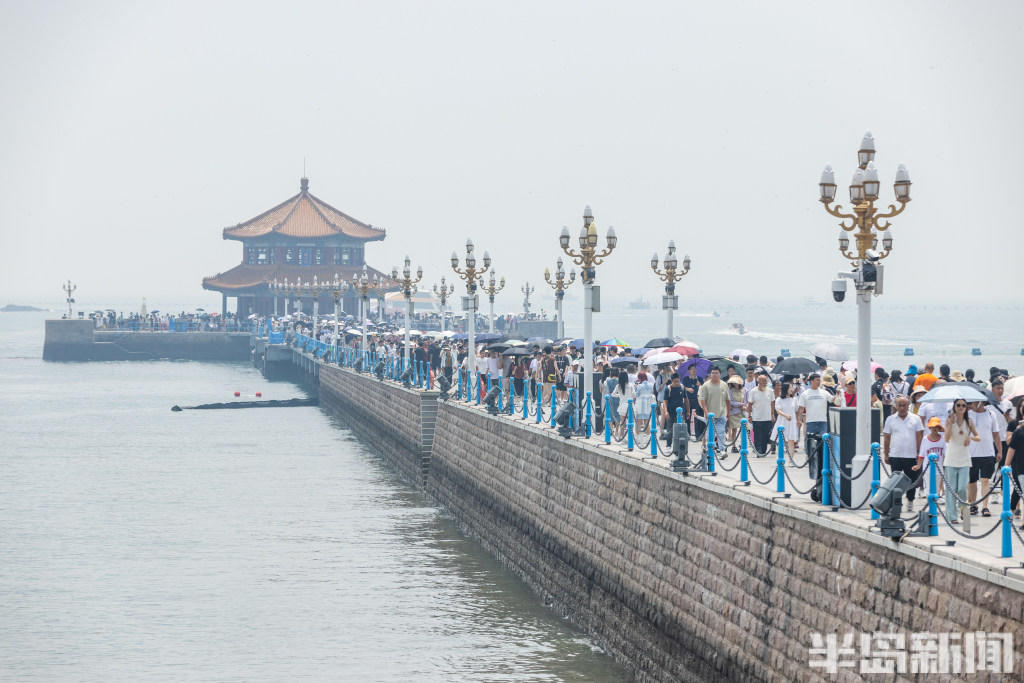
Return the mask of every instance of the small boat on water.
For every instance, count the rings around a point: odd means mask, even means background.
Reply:
[[[651,304],[642,297],[641,298],[631,301],[628,305],[630,309],[638,310],[642,310],[651,309]]]
[[[715,311],[713,311],[713,317],[717,318],[721,316],[717,310]]]
[[[733,323],[731,327],[739,334],[745,334],[746,332],[744,325],[738,322],[737,323]]]

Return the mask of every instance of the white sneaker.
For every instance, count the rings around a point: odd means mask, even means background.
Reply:
[[[914,502],[912,501],[908,501],[907,506],[907,511],[910,512],[914,512]]]

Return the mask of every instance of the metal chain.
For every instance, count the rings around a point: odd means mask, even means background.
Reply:
[[[762,485],[767,485],[771,483],[776,477],[778,473],[777,467],[773,468],[773,475],[766,480],[760,480],[754,472],[754,467],[749,467],[748,472],[749,476],[756,482]]]
[[[798,495],[806,495],[811,493],[816,485],[812,485],[812,487],[806,490],[800,490],[795,484],[790,476],[788,471],[784,465],[783,471],[785,478],[790,484],[790,485]]]
[[[1001,526],[1003,520],[997,520],[994,526],[982,534],[978,535],[972,535],[961,531],[952,524],[946,516],[942,505],[936,505],[937,510],[942,517],[946,522],[950,529],[960,536],[970,539],[982,539],[988,536]]]
[[[957,502],[962,505],[972,506],[976,506],[1001,488],[1001,479],[996,485],[992,486],[987,494],[973,503],[964,500],[959,497],[954,489],[950,485],[945,476],[944,467],[940,466],[939,465],[938,470],[945,484],[947,493],[951,493]]]

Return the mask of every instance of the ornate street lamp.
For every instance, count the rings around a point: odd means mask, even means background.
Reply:
[[[673,323],[674,311],[678,309],[678,297],[675,293],[675,283],[680,281],[689,271],[691,263],[689,255],[684,256],[681,270],[679,266],[674,241],[670,241],[664,259],[664,270],[658,270],[658,255],[654,253],[651,260],[651,267],[653,271],[665,284],[665,295],[663,299],[663,307],[667,312],[667,337],[673,340]]]
[[[289,282],[287,278],[278,284],[279,290],[285,297],[285,308],[287,313],[289,299],[295,299],[297,303],[296,308],[297,312],[301,312],[301,303],[302,297],[309,294],[310,290],[308,283],[303,283],[298,276],[294,282]]]
[[[280,292],[279,282],[276,277],[267,283],[270,292],[273,299],[273,315],[276,319],[278,315],[278,296]]]
[[[415,287],[422,279],[423,274],[422,267],[418,267],[415,279],[412,277],[410,257],[406,256],[404,260],[404,267],[400,279],[398,268],[394,267],[392,271],[392,279],[398,282],[402,290],[407,302],[405,318],[405,330],[404,339],[405,345],[404,354],[405,366],[409,368],[409,361],[410,329],[413,306],[412,296],[415,291]]]
[[[331,292],[333,301],[334,328],[331,345],[337,348],[339,337],[339,330],[340,324],[339,320],[340,304],[342,296],[349,289],[349,284],[340,278],[340,276],[336,273],[331,283],[325,283],[325,287]]]
[[[454,284],[446,284],[446,279],[443,275],[440,281],[440,288],[436,283],[433,287],[434,294],[439,296],[441,313],[441,331],[443,334],[446,330],[447,301],[449,297],[454,291]]]
[[[524,298],[523,302],[524,312],[527,317],[529,316],[530,308],[529,298],[531,294],[535,292],[535,288],[530,285],[527,281],[524,286],[521,288],[521,292],[524,294]]]
[[[368,272],[367,267],[364,263],[361,274],[353,274],[352,281],[352,286],[359,296],[359,316],[362,335],[361,340],[361,349],[364,356],[367,350],[367,327],[369,312],[369,291],[380,288],[380,281],[376,275],[370,278]]]
[[[840,273],[840,277],[854,281],[858,303],[857,401],[856,416],[857,425],[856,454],[870,453],[871,430],[870,359],[871,318],[870,311],[871,295],[882,295],[883,267],[879,262],[890,255],[893,244],[889,219],[901,214],[910,200],[910,176],[905,166],[899,165],[895,176],[894,191],[897,204],[889,204],[888,210],[879,213],[874,204],[879,198],[880,181],[874,164],[875,148],[874,140],[870,132],[865,134],[858,152],[858,168],[849,187],[852,213],[844,212],[839,205],[832,206],[836,193],[835,177],[831,165],[826,166],[820,178],[820,200],[829,214],[840,219],[839,251],[853,266],[852,273]],[[852,233],[855,240],[855,251],[850,250],[850,239],[847,233]],[[877,251],[880,236],[882,251]]]
[[[464,309],[467,313],[468,321],[468,367],[469,387],[473,387],[477,376],[475,350],[475,317],[478,306],[477,291],[477,281],[490,268],[491,260],[487,250],[482,254],[483,268],[477,269],[477,262],[474,253],[474,246],[471,239],[467,239],[466,244],[465,269],[459,269],[459,256],[453,251],[450,259],[452,268],[466,283],[467,295],[464,299]],[[468,389],[466,394],[468,401],[475,389]]]
[[[544,280],[555,290],[556,307],[557,338],[561,339],[565,338],[563,310],[563,302],[565,290],[575,281],[576,274],[574,270],[570,269],[567,277],[564,268],[563,261],[560,256],[556,262],[555,278],[553,280],[549,269],[545,267],[544,276]]]
[[[73,295],[77,289],[77,285],[71,284],[73,283],[69,280],[62,286],[62,290],[66,293],[66,301],[68,308],[67,316],[69,320],[73,317],[72,306],[75,302]]]
[[[495,295],[504,289],[505,285],[505,277],[500,277],[500,284],[496,281],[496,277],[493,269],[490,274],[489,285],[485,286],[483,277],[480,277],[479,284],[483,292],[487,293],[489,298],[489,332],[494,333],[494,305]]]
[[[566,255],[570,257],[576,265],[581,266],[581,277],[584,288],[584,387],[580,390],[585,393],[592,390],[593,363],[592,314],[594,310],[599,310],[599,288],[595,302],[594,283],[596,268],[617,247],[617,237],[613,227],[609,227],[606,236],[606,249],[597,252],[598,240],[598,233],[590,207],[586,205],[583,216],[583,224],[578,237],[579,250],[571,249],[570,244],[570,235],[567,227],[563,227],[559,237],[560,245]]]

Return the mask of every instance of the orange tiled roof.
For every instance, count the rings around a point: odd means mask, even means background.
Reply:
[[[302,177],[300,193],[258,216],[236,226],[225,228],[223,232],[224,238],[242,240],[264,236],[273,233],[294,238],[317,238],[334,236],[340,234],[367,241],[384,240],[385,230],[369,225],[349,216],[309,193],[308,188],[308,179]]]
[[[256,293],[270,295],[267,284],[276,278],[280,281],[287,279],[290,284],[299,279],[303,282],[311,282],[315,276],[320,282],[331,282],[336,274],[344,281],[351,282],[352,275],[362,273],[362,266],[350,266],[332,265],[310,266],[287,264],[261,265],[242,264],[215,276],[203,278],[203,289],[227,292],[238,292],[249,289],[257,289]],[[372,268],[366,267],[369,277],[377,276],[385,279],[385,290],[397,287],[397,283],[392,282],[390,277]]]

